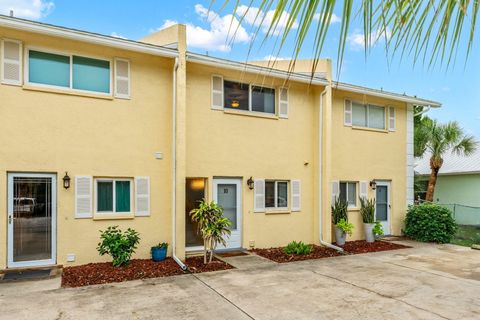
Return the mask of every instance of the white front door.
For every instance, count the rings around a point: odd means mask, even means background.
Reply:
[[[241,236],[242,218],[242,210],[241,179],[223,179],[213,179],[213,199],[217,204],[223,208],[223,215],[231,221],[231,227],[230,225],[231,235],[226,239],[227,243],[227,247],[219,246],[218,249],[226,249],[241,248],[242,246]]]
[[[52,174],[17,173],[8,173],[8,218],[8,267],[25,267],[51,265],[56,263],[56,175]]]
[[[390,182],[377,181],[376,184],[376,221],[381,222],[383,229],[385,235],[391,235],[390,220],[390,211],[391,207],[390,202]]]

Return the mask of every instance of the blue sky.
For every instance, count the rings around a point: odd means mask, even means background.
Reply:
[[[228,7],[220,11],[222,0],[217,0],[218,4],[208,11],[210,0],[144,0],[130,1],[122,0],[82,1],[60,0],[0,0],[0,13],[7,14],[12,7],[16,16],[58,25],[136,40],[147,34],[167,25],[177,22],[187,24],[190,51],[209,54],[214,56],[243,61],[263,59],[268,56],[288,57],[291,50],[291,42],[287,43],[283,51],[279,53],[273,50],[273,40],[262,47],[256,44],[248,54],[253,33],[257,28],[252,21],[244,21],[238,30],[234,42],[227,42],[232,10]],[[474,45],[473,52],[465,66],[461,50],[456,65],[448,70],[440,67],[429,70],[420,63],[414,68],[412,58],[405,58],[401,61],[387,62],[381,40],[366,58],[363,49],[361,28],[357,27],[355,21],[351,28],[341,74],[337,77],[340,81],[407,94],[440,101],[444,106],[440,109],[430,111],[429,115],[442,121],[458,120],[467,132],[474,135],[480,140],[480,81],[478,77],[480,69],[480,56],[479,45]],[[334,17],[322,56],[332,58],[335,65],[339,24]],[[313,41],[312,36],[306,43],[300,57],[309,59]],[[257,37],[257,44],[263,40],[263,29],[261,25]],[[251,0],[240,0],[246,6]]]

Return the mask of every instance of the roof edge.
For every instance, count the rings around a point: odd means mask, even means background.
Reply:
[[[73,40],[107,46],[131,51],[144,53],[153,55],[173,58],[178,57],[178,53],[176,50],[132,40],[123,39],[85,31],[63,27],[53,25],[14,17],[5,16],[0,14],[0,27],[4,27],[24,31],[38,33]]]

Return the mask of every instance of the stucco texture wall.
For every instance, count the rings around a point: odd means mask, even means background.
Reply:
[[[403,222],[406,212],[406,117],[407,113],[406,104],[394,101],[363,95],[343,92],[334,89],[332,119],[332,146],[331,150],[332,164],[332,180],[345,181],[370,181],[374,179],[391,181],[391,229],[388,233],[399,235],[403,226]],[[394,106],[396,110],[396,132],[369,130],[344,126],[344,99],[384,106]],[[364,235],[361,216],[358,209],[350,209],[349,214],[349,221],[355,225],[354,233],[350,240],[363,239]],[[375,191],[369,188],[369,198],[375,197]]]
[[[479,195],[480,181],[480,174],[467,174],[465,175],[440,175],[437,180],[434,195],[434,201],[443,204],[457,204],[476,207],[480,207],[480,199]]]
[[[66,265],[66,254],[71,253],[77,254],[75,264],[107,260],[107,257],[99,257],[96,248],[99,238],[99,230],[111,225],[118,225],[122,228],[132,227],[140,233],[141,242],[135,257],[148,258],[151,245],[163,241],[171,241],[170,205],[171,201],[171,151],[172,60],[71,41],[5,29],[0,29],[0,37],[22,40],[24,47],[32,46],[81,55],[104,57],[110,59],[117,57],[128,58],[131,63],[131,100],[105,99],[28,90],[17,86],[0,85],[0,126],[2,130],[0,137],[1,154],[0,169],[0,207],[4,208],[0,228],[0,269],[6,266],[7,230],[6,207],[7,172],[35,172],[56,173],[58,182],[57,195],[57,263]],[[77,175],[88,175],[96,177],[124,177],[149,176],[151,187],[151,216],[124,220],[112,220],[74,219],[74,197],[75,193],[73,179]],[[60,181],[66,170],[72,178],[72,187],[65,191]],[[164,160],[155,159],[156,150],[164,153]]]
[[[250,241],[255,241],[255,247],[282,246],[293,240],[300,240],[310,243],[314,242],[315,222],[314,192],[317,133],[318,91],[307,85],[289,83],[289,119],[272,119],[211,109],[211,74],[223,75],[224,79],[277,87],[285,84],[282,80],[217,68],[209,68],[198,64],[188,63],[187,71],[187,177],[205,177],[209,179],[208,183],[209,197],[212,196],[212,177],[242,177],[243,209],[243,247],[249,247]],[[255,178],[290,180],[295,179],[301,180],[301,212],[277,213],[255,213],[253,208],[254,202],[254,191],[247,188],[246,181],[251,176]]]

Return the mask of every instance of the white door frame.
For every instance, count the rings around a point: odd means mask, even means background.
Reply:
[[[57,206],[56,197],[57,191],[56,182],[56,174],[30,173],[8,173],[7,202],[8,202],[7,209],[7,221],[8,229],[7,233],[8,251],[7,267],[20,267],[43,266],[52,265],[56,264],[56,219],[57,217],[56,212]],[[14,209],[13,192],[13,183],[14,177],[52,178],[51,189],[51,214],[52,218],[51,223],[52,223],[51,230],[51,249],[52,253],[51,258],[52,259],[15,262],[13,260],[13,213]]]
[[[387,221],[381,221],[381,222],[384,232],[385,235],[391,235],[391,182],[389,181],[378,181],[377,179],[376,183],[377,187],[380,186],[386,186],[387,188]],[[376,217],[376,206],[375,208],[375,219]],[[376,190],[375,192],[375,199],[376,197]]]
[[[213,178],[213,193],[212,191],[213,200],[218,204],[218,197],[217,190],[219,184],[235,184],[237,193],[236,195],[237,211],[237,230],[231,230],[231,235],[226,239],[227,243],[227,246],[220,245],[217,249],[233,249],[242,247],[242,188],[241,190],[242,182],[242,178]]]

